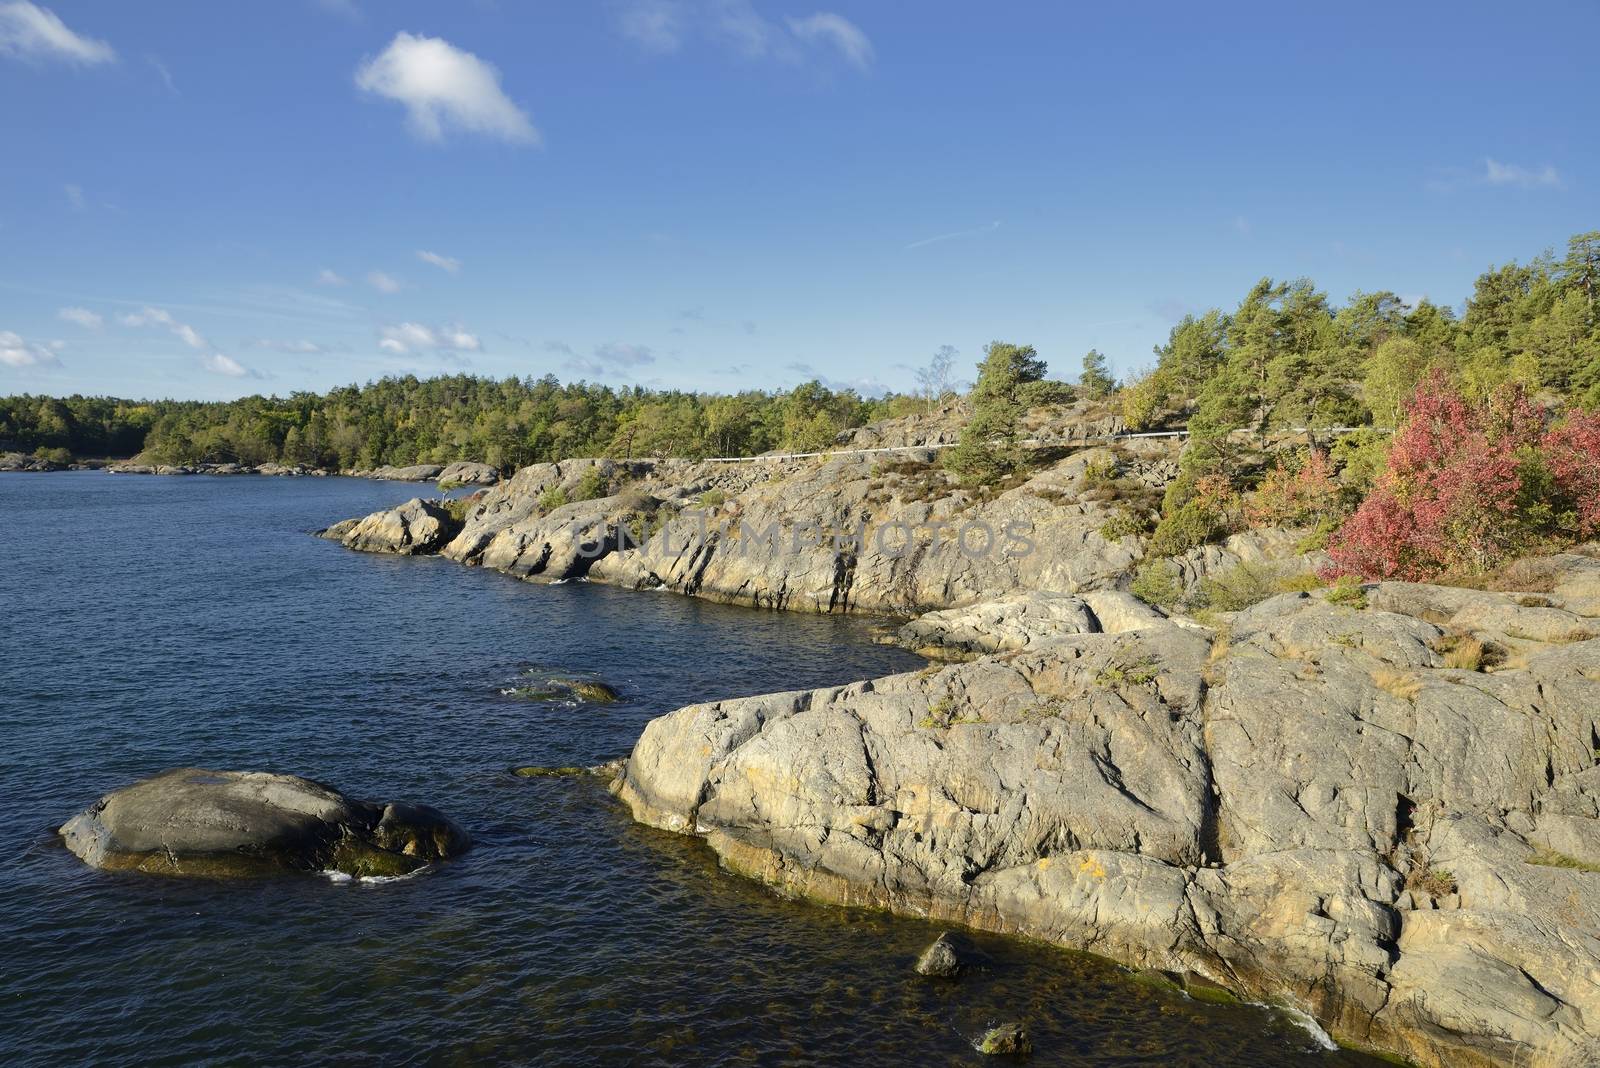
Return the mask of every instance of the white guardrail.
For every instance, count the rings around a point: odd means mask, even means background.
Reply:
[[[755,462],[773,462],[813,458],[925,451],[956,447],[956,442],[908,446],[829,450],[824,451],[736,457],[706,457],[703,462],[726,463]],[[1087,446],[1133,439],[1187,437],[1191,432],[1183,431],[1142,432],[1080,438],[1024,439],[1017,443],[1027,447],[1070,446]],[[1388,433],[1393,431],[1384,428],[1339,426],[1316,428],[1299,427],[1281,428],[1274,433],[1298,434],[1311,432],[1333,434],[1364,430]]]

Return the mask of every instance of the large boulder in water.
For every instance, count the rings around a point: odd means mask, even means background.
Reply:
[[[280,773],[176,769],[109,793],[58,829],[69,850],[93,867],[187,876],[239,877],[294,871],[329,871],[355,876],[405,875],[432,862],[459,855],[470,847],[469,835],[447,817],[430,806],[351,800],[330,787],[299,777]]]
[[[374,513],[363,518],[345,531],[341,540],[346,547],[362,551],[408,555],[435,553],[461,530],[461,522],[438,502],[414,498],[394,508]]]

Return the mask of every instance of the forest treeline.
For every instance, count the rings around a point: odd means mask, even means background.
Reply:
[[[151,462],[283,462],[342,469],[467,459],[506,467],[576,456],[706,456],[823,449],[845,428],[922,409],[953,391],[954,355],[947,347],[919,375],[919,391],[873,399],[811,381],[787,391],[722,395],[561,383],[554,378],[397,377],[315,393],[212,402],[20,395],[0,399],[0,449],[68,452],[79,457],[141,455]],[[1116,384],[1098,351],[1084,356],[1077,394],[1113,397],[1133,429],[1187,425],[1196,437],[1169,511],[1205,476],[1230,477],[1229,431],[1290,426],[1395,426],[1415,384],[1440,371],[1471,399],[1512,383],[1550,404],[1600,407],[1600,231],[1573,236],[1565,251],[1491,269],[1480,276],[1461,313],[1424,299],[1412,306],[1392,292],[1358,292],[1338,306],[1308,280],[1258,282],[1232,311],[1217,309],[1184,318],[1155,353],[1155,365]],[[987,426],[995,410],[1071,398],[1075,390],[1057,382],[1035,389],[1046,368],[1031,348],[1007,346],[1013,384],[980,382],[973,398],[974,419]]]
[[[511,469],[531,463],[581,456],[670,456],[745,455],[779,448],[802,451],[825,447],[840,431],[918,408],[918,400],[900,395],[870,400],[850,390],[832,390],[815,381],[781,392],[749,391],[728,395],[561,383],[553,377],[495,379],[458,375],[423,380],[405,375],[319,393],[295,392],[284,398],[253,396],[229,402],[137,401],[75,395],[61,398],[23,395],[0,399],[0,448],[33,451],[63,450],[81,458],[139,456],[156,463],[236,462],[253,465],[271,461],[337,469],[473,460]]]

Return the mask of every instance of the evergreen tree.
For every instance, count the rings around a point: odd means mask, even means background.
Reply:
[[[1017,440],[1017,428],[1028,384],[1042,381],[1046,367],[1034,348],[995,341],[985,347],[986,358],[978,367],[978,379],[970,395],[971,415],[961,434],[959,444],[946,454],[945,464],[967,484],[976,484],[1007,475],[1021,463]]]
[[[1095,349],[1091,349],[1083,356],[1082,371],[1079,378],[1079,390],[1084,396],[1094,399],[1106,397],[1115,389],[1116,383],[1110,372],[1108,362],[1105,356]]]

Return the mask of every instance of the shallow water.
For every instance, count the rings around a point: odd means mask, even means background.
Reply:
[[[1042,1065],[1351,1065],[1375,1063],[1348,1052],[1327,1052],[1284,1015],[1246,1006],[1214,1007],[1130,983],[1119,969],[1095,958],[988,936],[962,936],[984,963],[956,985],[917,980],[909,965],[938,927],[874,914],[791,903],[721,871],[698,842],[635,826],[593,779],[512,777],[509,766],[590,764],[625,754],[648,718],[694,700],[838,683],[918,666],[909,653],[870,644],[860,621],[764,613],[575,583],[546,588],[442,561],[354,554],[304,532],[414,495],[419,487],[344,479],[172,478],[66,473],[0,476],[4,637],[0,653],[0,1057],[6,1064],[481,1063],[978,1064],[971,1041],[992,1022],[1026,1018]],[[289,771],[327,782],[354,796],[434,803],[470,829],[476,846],[465,858],[412,878],[376,885],[306,877],[226,884],[92,872],[60,847],[52,829],[108,789],[180,765]],[[501,695],[529,665],[598,674],[624,694],[614,705],[539,704]]]

